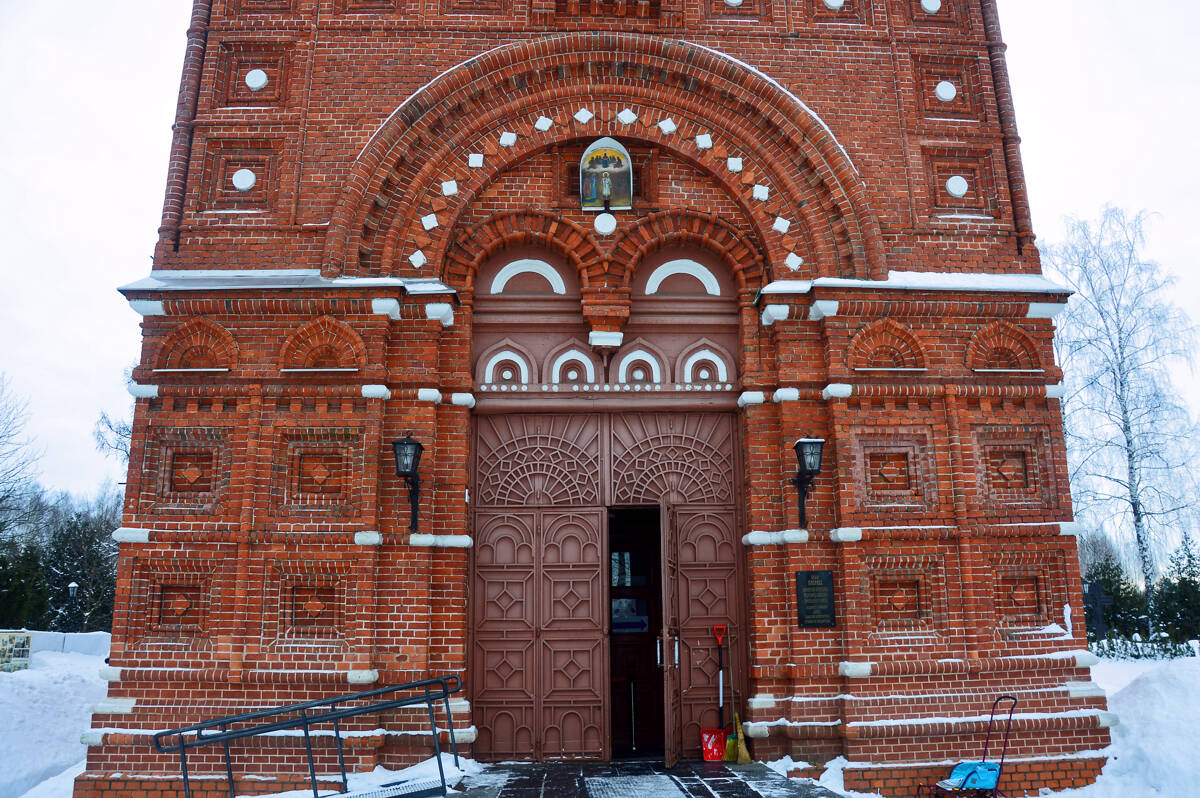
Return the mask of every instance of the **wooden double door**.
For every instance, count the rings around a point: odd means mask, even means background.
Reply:
[[[735,417],[716,413],[590,413],[586,414],[512,414],[478,417],[475,426],[473,491],[474,537],[471,601],[470,681],[477,736],[474,753],[484,759],[527,760],[611,757],[613,702],[625,700],[623,691],[614,698],[610,662],[614,605],[612,591],[620,566],[610,545],[610,520],[629,507],[657,512],[655,556],[661,600],[652,603],[654,645],[646,649],[661,680],[662,748],[666,761],[699,754],[699,730],[717,725],[718,652],[712,626],[725,624],[730,630],[735,667],[742,663],[744,605],[738,540],[735,477],[738,472]]]

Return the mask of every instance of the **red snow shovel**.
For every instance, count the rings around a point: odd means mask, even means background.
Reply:
[[[713,631],[717,641],[718,655],[718,729],[701,729],[701,736],[702,756],[705,761],[723,761],[726,751],[726,733],[724,719],[724,665],[723,661],[724,649],[723,644],[727,627],[723,625],[713,625]]]

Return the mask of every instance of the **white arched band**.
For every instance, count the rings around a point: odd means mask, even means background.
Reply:
[[[667,278],[677,275],[686,275],[696,278],[703,286],[707,294],[720,297],[720,289],[718,281],[711,271],[701,264],[693,260],[687,259],[679,259],[667,262],[657,267],[651,274],[647,282],[645,291],[647,295],[655,294]]]
[[[662,370],[657,358],[652,354],[642,349],[635,349],[626,354],[621,360],[618,366],[618,383],[628,383],[627,372],[632,363],[641,361],[647,363],[651,370],[653,382],[662,383]]]
[[[683,381],[687,383],[693,382],[693,369],[699,362],[710,362],[715,366],[717,373],[717,379],[722,382],[727,381],[727,368],[723,359],[709,349],[701,349],[689,356],[683,366]]]
[[[554,361],[551,367],[551,382],[557,384],[561,382],[560,376],[563,366],[569,362],[577,362],[582,365],[586,376],[586,383],[595,383],[595,370],[593,362],[578,350],[569,350],[560,354]]]
[[[506,265],[494,276],[489,292],[494,295],[502,293],[507,283],[513,278],[521,274],[530,273],[539,275],[546,279],[555,294],[562,295],[566,293],[565,283],[558,271],[544,261],[532,259],[520,259]]]
[[[494,370],[498,364],[507,360],[514,361],[519,367],[522,384],[528,384],[530,380],[530,371],[528,363],[522,355],[512,350],[506,349],[493,355],[486,364],[484,372],[484,383],[489,384],[494,382]]]

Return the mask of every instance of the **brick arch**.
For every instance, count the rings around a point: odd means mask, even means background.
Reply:
[[[740,293],[752,292],[761,288],[767,278],[764,256],[756,244],[715,213],[701,214],[680,210],[670,210],[652,213],[641,220],[624,234],[613,247],[608,268],[610,274],[619,278],[623,287],[631,287],[633,276],[645,257],[661,249],[682,245],[695,245],[712,252],[724,261],[734,276]]]
[[[725,188],[750,218],[772,264],[799,250],[811,274],[882,278],[885,268],[881,235],[862,182],[848,156],[822,120],[781,85],[744,64],[700,45],[638,34],[574,32],[503,45],[447,71],[403,102],[372,136],[348,176],[333,213],[323,261],[325,273],[376,274],[406,271],[410,262],[435,274],[459,214],[495,178],[522,160],[558,144],[609,135],[653,144],[697,166]],[[613,119],[627,105],[646,117],[627,125]],[[738,174],[726,168],[725,155],[736,152],[746,168]],[[485,154],[483,167],[466,168],[468,153]],[[711,133],[716,146],[701,149],[694,136]],[[582,123],[572,117],[583,106],[596,116]],[[751,194],[754,180],[769,189],[766,199]],[[507,146],[497,146],[502,131],[518,134]],[[554,122],[548,130],[534,127],[543,115]],[[677,127],[669,132],[656,124],[670,117]],[[441,187],[452,179],[457,189],[448,194]],[[435,227],[424,224],[431,214],[439,218]],[[776,226],[777,216],[792,224]]]
[[[605,261],[595,240],[589,231],[573,222],[549,213],[529,209],[494,215],[477,224],[460,226],[444,260],[443,279],[459,288],[473,287],[476,274],[482,264],[503,249],[524,244],[538,244],[561,255],[578,272],[581,288],[586,288],[602,280],[605,270]]]
[[[1028,335],[1011,323],[998,321],[984,326],[973,335],[968,345],[965,358],[967,367],[973,370],[1033,370],[1041,367],[1036,347]]]
[[[192,318],[175,328],[160,345],[156,368],[165,369],[212,368],[225,368],[231,371],[237,367],[239,349],[235,339],[226,328],[203,316]]]
[[[854,336],[847,349],[847,365],[851,368],[926,368],[926,360],[922,347],[909,328],[890,319],[884,319],[867,325]]]
[[[278,361],[280,369],[333,368],[364,368],[366,364],[366,347],[359,334],[347,324],[329,316],[322,316],[306,323],[289,335],[282,345]]]

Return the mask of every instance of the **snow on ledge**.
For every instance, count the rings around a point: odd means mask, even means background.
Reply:
[[[768,295],[809,293],[813,288],[826,287],[835,288],[937,291],[987,291],[1058,294],[1070,293],[1070,290],[1040,275],[1012,274],[986,274],[951,272],[932,272],[890,271],[887,280],[866,280],[846,278],[822,277],[812,280],[778,280],[770,283],[762,289],[761,294]],[[1051,303],[1038,303],[1047,307],[1037,309],[1044,314]]]
[[[874,662],[858,662],[846,661],[839,663],[838,669],[839,675],[846,678],[865,678],[870,676],[874,665]]]
[[[416,547],[451,548],[470,548],[473,544],[472,538],[468,535],[437,535],[416,533],[409,536],[409,545]]]
[[[111,536],[114,541],[120,543],[149,543],[150,529],[141,529],[122,527],[114,531]]]
[[[350,684],[373,684],[379,680],[379,674],[378,670],[372,669],[355,669],[347,672],[347,682]]]
[[[800,529],[789,529],[776,532],[762,531],[752,531],[742,537],[742,543],[747,546],[788,544],[793,543],[806,543],[809,539],[808,531]]]
[[[224,270],[152,270],[149,276],[120,287],[122,293],[141,291],[240,290],[250,289],[399,288],[409,295],[453,295],[458,292],[436,278],[354,277],[327,278],[322,276],[319,269],[228,269]]]

